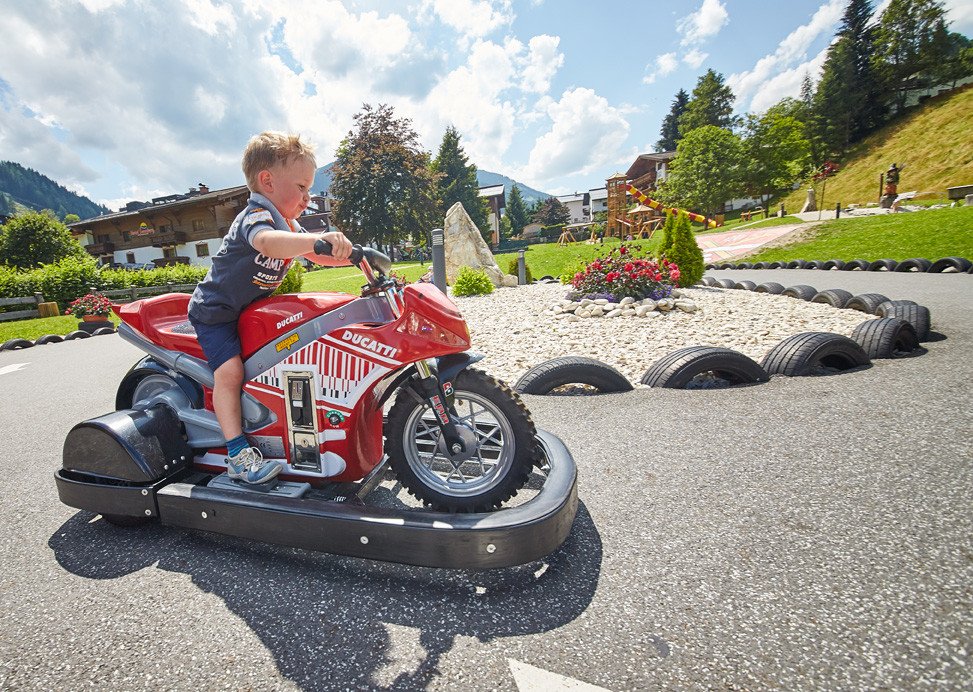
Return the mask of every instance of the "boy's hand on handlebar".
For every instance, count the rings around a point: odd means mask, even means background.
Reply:
[[[350,257],[353,247],[351,242],[343,233],[336,231],[319,234],[321,239],[330,243],[332,250],[330,254],[334,258],[340,260],[346,260]]]

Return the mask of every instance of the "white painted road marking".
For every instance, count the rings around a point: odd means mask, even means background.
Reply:
[[[508,663],[518,688],[522,692],[554,692],[564,690],[582,692],[611,692],[605,688],[593,685],[571,678],[550,672],[513,659],[508,659]]]
[[[29,363],[15,363],[10,365],[0,368],[0,375],[1,375],[17,371],[27,366]]]

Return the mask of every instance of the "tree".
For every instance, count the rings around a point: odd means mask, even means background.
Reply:
[[[549,197],[541,203],[533,217],[534,222],[540,223],[544,226],[554,226],[567,224],[570,219],[570,210],[562,203],[554,197]]]
[[[679,142],[676,157],[672,160],[667,178],[660,187],[660,197],[668,203],[697,210],[709,215],[716,213],[726,201],[739,195],[741,191],[741,162],[743,158],[743,148],[739,138],[730,131],[711,125],[707,125],[691,131]]]
[[[505,206],[506,210],[505,218],[509,219],[511,226],[513,235],[519,235],[531,219],[518,186],[515,183],[511,188],[508,199]]]
[[[725,85],[723,75],[709,69],[704,75],[700,76],[685,109],[678,121],[680,135],[684,137],[693,130],[708,125],[728,129],[734,125],[732,113],[735,97],[730,87]]]
[[[691,286],[699,282],[705,272],[705,265],[702,250],[699,246],[692,232],[688,215],[684,213],[679,213],[672,230],[673,238],[664,258],[678,266],[680,274],[677,284],[681,287]]]
[[[376,108],[366,103],[354,118],[356,129],[349,132],[339,145],[329,191],[336,200],[334,211],[336,224],[357,242],[372,242],[380,245],[410,238],[416,241],[425,236],[440,220],[436,194],[436,177],[430,166],[429,154],[419,148],[417,137],[408,118],[395,118],[392,106],[381,104]]]
[[[671,106],[670,111],[663,121],[660,134],[660,138],[656,145],[657,150],[661,152],[675,150],[680,138],[679,125],[679,119],[685,111],[689,101],[689,97],[685,90],[680,89],[675,96]]]
[[[821,154],[825,157],[840,157],[851,142],[852,116],[854,109],[854,95],[848,86],[854,79],[851,41],[845,38],[840,38],[829,47],[822,73],[814,98],[814,117],[813,121],[814,135],[820,143]]]
[[[674,226],[676,222],[675,213],[667,210],[665,220],[661,230],[661,240],[656,250],[656,256],[660,258],[666,257],[668,252],[672,248],[674,233]]]
[[[850,62],[850,80],[844,87],[849,91],[848,102],[851,110],[848,115],[850,142],[856,142],[877,128],[885,121],[884,90],[874,66],[876,29],[871,23],[873,8],[870,0],[849,0],[842,18],[837,35],[848,42],[847,58]]]
[[[782,102],[767,111],[763,116],[748,115],[746,119],[746,137],[744,141],[744,188],[748,195],[759,197],[764,207],[772,195],[788,189],[807,172],[810,166],[810,145],[804,133],[804,125],[794,116],[785,114],[789,107],[792,111],[798,102]]]
[[[904,109],[908,90],[924,86],[936,73],[938,65],[944,58],[942,41],[936,42],[936,35],[945,31],[945,11],[941,2],[937,0],[891,0],[881,15],[876,36],[875,67],[883,77],[887,87],[895,92],[895,100],[898,110]]]
[[[437,156],[432,162],[432,171],[438,175],[437,186],[441,216],[445,217],[446,212],[457,202],[461,203],[469,216],[482,233],[489,230],[487,202],[479,196],[476,166],[468,163],[468,158],[460,145],[460,136],[456,128],[450,125],[444,135]]]
[[[24,269],[36,268],[43,264],[52,264],[68,257],[76,257],[83,258],[88,256],[86,252],[64,224],[58,220],[53,211],[45,210],[41,212],[27,211],[15,216],[0,228],[0,262],[15,268]]]

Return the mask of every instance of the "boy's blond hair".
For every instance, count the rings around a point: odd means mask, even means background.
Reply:
[[[300,135],[271,131],[266,131],[252,137],[249,141],[243,155],[242,168],[251,191],[257,191],[258,175],[262,170],[275,168],[280,165],[285,165],[293,159],[305,160],[316,167],[316,161],[313,147],[309,144],[300,140]]]

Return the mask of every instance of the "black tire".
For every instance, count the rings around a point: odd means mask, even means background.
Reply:
[[[811,286],[801,284],[789,287],[784,290],[781,295],[807,301],[812,300],[817,293],[817,290]]]
[[[870,314],[875,314],[879,305],[889,300],[885,295],[874,293],[867,293],[854,296],[846,303],[845,308],[861,311]]]
[[[775,262],[770,262],[768,268],[771,269],[777,269],[784,268],[784,264],[778,261],[773,261]]]
[[[767,262],[762,261],[754,264],[752,268],[760,270],[765,269],[769,269],[770,267],[769,263]]]
[[[842,268],[843,271],[854,271],[856,270],[865,271],[869,270],[870,262],[862,259],[856,259],[845,263],[845,264]]]
[[[853,294],[847,290],[841,289],[826,289],[815,294],[811,301],[817,303],[825,303],[842,310],[852,298]]]
[[[102,514],[102,519],[106,522],[116,527],[129,528],[142,526],[153,521],[153,517],[139,516],[133,516],[109,514]]]
[[[804,260],[792,260],[787,263],[786,268],[789,269],[802,269],[808,263]]]
[[[85,339],[90,338],[91,334],[82,330],[75,330],[64,336],[64,340]]]
[[[42,336],[35,340],[35,345],[45,345],[51,343],[59,343],[63,342],[64,338],[63,336],[51,334],[47,334]]]
[[[475,421],[476,448],[471,456],[456,465],[438,450],[439,429],[435,422],[435,413],[424,400],[419,401],[407,392],[400,392],[389,412],[385,426],[386,450],[399,482],[412,494],[437,511],[456,512],[492,511],[517,493],[527,482],[534,464],[539,460],[535,426],[528,411],[516,393],[505,384],[478,370],[466,368],[453,379],[455,405],[460,418]],[[485,462],[493,466],[477,481],[467,482],[462,470],[483,472]],[[450,481],[456,473],[460,473],[460,482]],[[426,455],[430,458],[427,463],[421,458]]]
[[[904,260],[895,267],[895,272],[926,272],[931,267],[932,263],[930,260],[923,258],[914,258]]]
[[[733,263],[724,263],[720,265],[719,264],[719,269],[722,270],[731,270],[736,269],[736,265]]]
[[[806,332],[786,338],[776,345],[762,360],[761,365],[770,375],[801,376],[813,375],[817,368],[832,368],[842,371],[870,364],[868,356],[859,344],[851,339],[842,335],[826,332]]]
[[[544,395],[559,387],[570,384],[584,384],[593,387],[600,393],[611,393],[631,391],[635,388],[620,372],[611,366],[591,358],[575,356],[566,356],[546,361],[528,370],[514,385],[514,390],[521,394]]]
[[[889,300],[880,304],[876,309],[874,313],[880,317],[885,317],[889,316],[887,313],[896,306],[905,305],[917,305],[916,301],[906,300]]]
[[[930,273],[941,273],[949,269],[953,269],[960,273],[965,273],[973,269],[973,262],[963,257],[947,257],[942,258],[931,264],[931,266],[926,271]]]
[[[732,384],[748,384],[767,381],[768,375],[761,366],[745,355],[727,348],[704,346],[692,346],[679,349],[665,356],[652,365],[642,377],[641,383],[653,387],[684,389],[697,376],[710,372]]]
[[[751,269],[753,268],[753,264],[748,262],[744,262],[742,263],[738,263],[736,267],[738,269]]]
[[[99,336],[111,334],[115,333],[114,327],[102,327],[97,329],[92,332],[92,336]]]
[[[756,288],[756,283],[748,280],[743,280],[745,281],[735,282],[734,288],[738,290],[745,290],[752,291]]]
[[[776,295],[783,293],[784,289],[784,285],[774,282],[765,282],[755,287],[754,292]]]
[[[704,266],[704,270],[709,271],[717,269],[717,265],[710,263],[709,263]]]
[[[29,348],[34,346],[34,342],[20,338],[14,338],[8,340],[2,344],[0,344],[0,351],[9,350],[24,349]]]
[[[843,260],[835,259],[824,262],[821,268],[825,270],[841,270],[845,267],[845,263]]]
[[[712,287],[718,285],[718,282],[716,278],[709,276],[705,276],[701,279],[701,283],[705,286]]]
[[[868,267],[867,271],[894,271],[897,265],[896,260],[886,259],[879,259],[871,262]]]
[[[851,338],[859,344],[871,359],[887,359],[907,357],[919,348],[919,340],[914,327],[908,322],[899,318],[883,318],[875,320],[867,320],[854,329]]]
[[[824,268],[825,262],[820,260],[813,260],[807,262],[803,268],[810,270],[819,270]]]
[[[730,289],[734,289],[736,285],[735,281],[731,279],[717,279],[717,286],[723,288]]]
[[[930,312],[927,307],[919,305],[893,305],[887,308],[881,316],[888,318],[900,318],[910,323],[915,329],[918,338],[920,342],[924,342],[929,341],[930,329]]]

